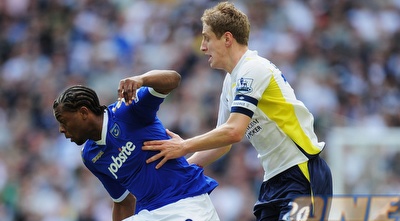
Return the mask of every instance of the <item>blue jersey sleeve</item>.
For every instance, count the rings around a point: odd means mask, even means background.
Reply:
[[[135,101],[131,105],[127,106],[123,104],[118,109],[115,113],[116,116],[122,116],[128,121],[140,121],[145,124],[154,122],[157,117],[156,115],[161,103],[162,103],[167,95],[156,92],[153,88],[146,87],[142,87],[137,90],[136,97]],[[112,108],[116,106],[116,102],[108,107]]]
[[[86,165],[87,167],[100,181],[113,200],[113,201],[118,202],[122,201],[126,196],[129,191],[124,187],[117,181],[109,176],[96,170],[89,165]]]
[[[82,159],[84,164],[90,172],[98,178],[104,187],[111,197],[115,202],[119,202],[123,200],[127,195],[128,190],[124,187],[117,181],[105,173],[104,165],[100,162],[105,162],[106,167],[109,160],[105,160],[100,156],[103,156],[106,147],[97,145],[94,141],[88,140],[85,144],[84,148],[83,148],[81,153]]]
[[[153,89],[148,87],[141,87],[137,92],[137,98],[133,106],[132,105],[133,110],[139,114],[146,121],[154,121],[154,117],[155,118],[161,104],[164,100],[164,98],[168,95],[161,94],[157,92]]]

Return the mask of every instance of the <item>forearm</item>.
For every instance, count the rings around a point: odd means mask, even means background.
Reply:
[[[213,130],[206,133],[186,140],[182,140],[182,144],[181,146],[185,154],[194,153],[191,157],[188,158],[188,162],[191,163],[196,164],[203,167],[207,166],[217,160],[225,154],[230,150],[233,144],[241,141],[244,135],[248,125],[250,121],[250,117],[242,114],[236,113],[231,113],[227,121],[223,124]]]
[[[182,141],[182,148],[185,154],[198,152],[199,151],[210,150],[212,149],[225,147],[241,141],[244,135],[248,125],[250,121],[249,117],[245,115],[237,113],[232,113],[229,118],[227,122],[216,128],[204,134],[188,139]],[[217,154],[222,156],[223,150],[219,150],[222,152]]]
[[[210,131],[204,134],[187,139],[183,141],[182,146],[186,153],[186,154],[190,153],[201,152],[218,148],[218,149],[223,147],[230,146],[234,143],[241,141],[242,134],[238,133],[238,131],[231,127],[227,125],[222,126]],[[223,150],[218,151],[213,153],[213,151],[209,152],[208,155],[213,155],[220,151],[221,153],[217,154],[222,156]]]
[[[227,122],[218,127],[213,130],[201,135],[185,140],[181,139],[179,136],[172,134],[171,139],[165,140],[158,140],[146,141],[142,147],[142,150],[155,151],[160,151],[157,154],[147,159],[146,162],[150,163],[162,158],[160,162],[156,165],[156,169],[160,168],[166,161],[187,155],[187,154],[229,146],[242,140],[250,120],[249,116],[238,113],[232,113]],[[198,163],[206,165],[215,160],[227,150],[221,150],[214,153],[210,152],[208,153],[212,158],[209,160],[199,156]]]
[[[121,101],[123,98],[126,105],[131,105],[132,101],[136,99],[136,92],[139,88],[143,86],[147,86],[152,88],[159,93],[164,94],[168,94],[174,89],[179,86],[181,77],[176,71],[170,70],[153,70],[143,74],[130,77],[122,79],[119,84],[118,91],[118,97]]]
[[[151,87],[158,92],[161,93],[167,94],[168,93],[180,85],[181,76],[175,71],[171,70],[153,70],[148,72],[147,72],[139,76],[143,82],[143,86],[146,86]]]
[[[205,167],[209,165],[217,160],[227,153],[231,148],[232,144],[227,146],[215,149],[207,150],[194,153],[194,154],[187,159],[187,161],[191,164],[195,164],[202,167]]]

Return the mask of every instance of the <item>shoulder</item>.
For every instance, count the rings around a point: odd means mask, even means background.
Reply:
[[[246,56],[243,63],[243,66],[257,68],[273,68],[277,69],[276,65],[266,58],[260,56],[256,54],[250,54]]]

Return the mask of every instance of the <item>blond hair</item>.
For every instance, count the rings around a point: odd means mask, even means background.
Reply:
[[[250,30],[250,23],[247,16],[242,12],[236,8],[233,3],[227,2],[220,2],[215,6],[211,8],[205,10],[201,19],[204,24],[208,25],[219,39],[225,32],[230,32],[239,44],[248,45]]]

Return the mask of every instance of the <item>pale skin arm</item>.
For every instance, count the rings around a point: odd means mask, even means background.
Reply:
[[[187,159],[187,161],[191,164],[195,164],[201,167],[205,167],[211,164],[220,158],[228,152],[229,152],[232,146],[233,145],[227,145],[229,146],[222,147],[215,149],[207,150],[194,153],[194,154]]]
[[[197,152],[191,156],[186,160],[191,164],[195,164],[202,167],[205,167],[209,165],[217,160],[228,152],[229,152],[232,146],[233,145],[227,145],[229,146],[222,147],[215,149],[208,150]],[[182,142],[183,140],[179,135],[172,132],[167,129],[167,134],[173,139],[180,139]]]
[[[115,221],[121,221],[124,219],[134,215],[135,210],[136,206],[136,199],[132,194],[128,194],[128,196],[122,201],[118,203],[116,202],[115,201],[113,205],[112,216],[112,220]]]
[[[157,169],[161,167],[167,160],[184,156],[189,153],[219,148],[229,146],[242,140],[251,118],[245,115],[237,113],[232,113],[226,123],[206,133],[186,140],[178,139],[162,140],[148,141],[144,142],[143,150],[160,151],[160,152],[147,160],[146,162],[150,163],[161,158],[163,159],[156,166]]]
[[[175,71],[171,70],[153,70],[140,75],[134,76],[120,80],[118,91],[118,98],[120,101],[123,97],[126,105],[131,104],[136,97],[136,90],[143,86],[147,86],[152,88],[156,91],[162,94],[167,94],[180,85],[181,76]]]

